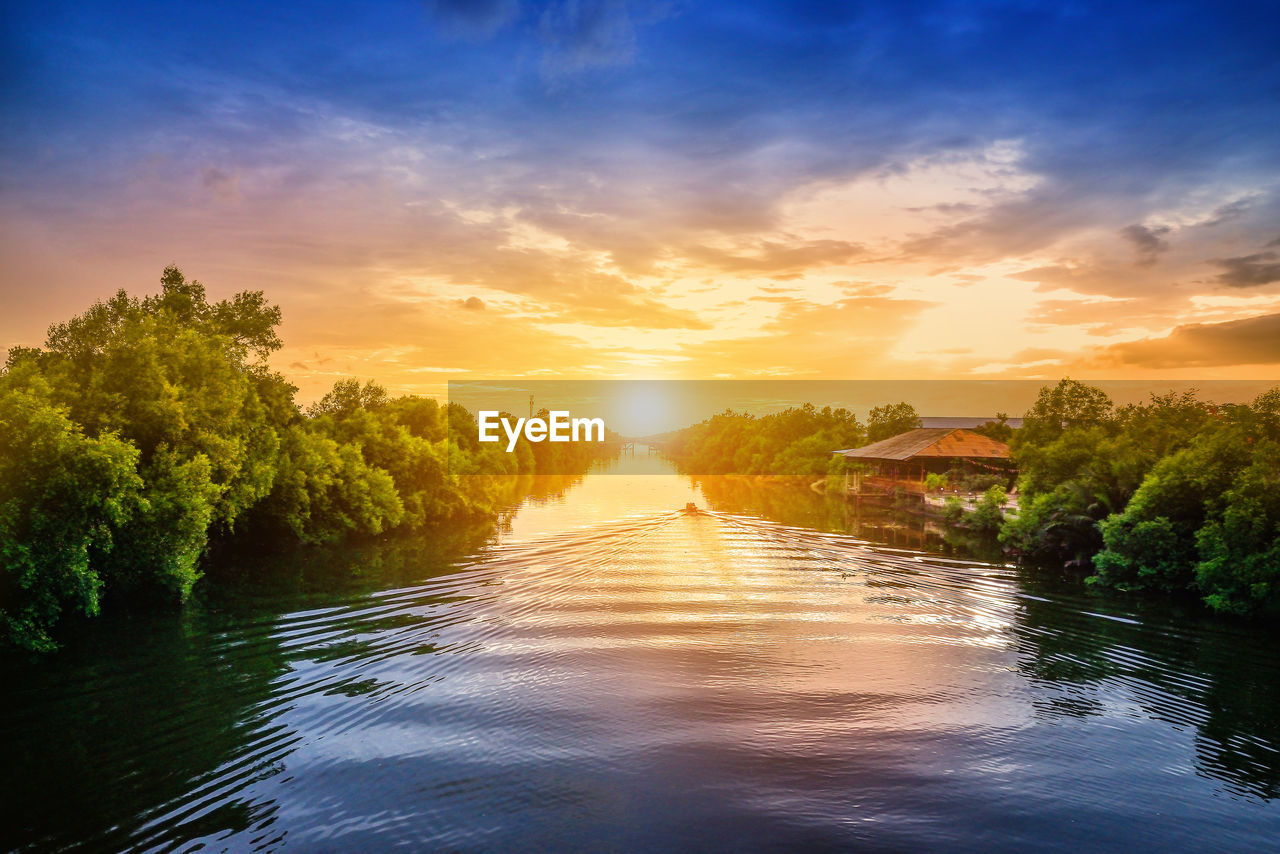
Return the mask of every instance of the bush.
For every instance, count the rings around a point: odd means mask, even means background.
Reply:
[[[975,530],[983,533],[992,534],[998,532],[1004,520],[1003,506],[1007,497],[1006,491],[1002,486],[996,485],[989,488],[977,502],[974,510],[966,520],[968,525]]]

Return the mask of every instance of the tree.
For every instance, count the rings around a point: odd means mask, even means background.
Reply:
[[[392,478],[387,472],[368,465],[357,446],[340,443],[302,425],[295,425],[285,432],[279,460],[279,469],[272,492],[254,512],[258,526],[269,533],[288,531],[301,542],[311,544],[333,542],[354,534],[378,534],[395,526],[403,518],[404,508]]]
[[[873,407],[869,415],[867,427],[867,442],[876,442],[922,426],[917,412],[913,406],[905,402]]]
[[[569,453],[557,446],[538,455],[524,442],[514,455],[477,442],[475,419],[465,408],[412,398],[393,399],[373,382],[342,380],[304,415],[293,399],[297,389],[268,367],[265,360],[279,345],[280,312],[259,292],[245,292],[223,301],[211,302],[203,286],[171,265],[162,272],[161,293],[136,299],[123,291],[50,329],[44,348],[12,348],[0,373],[0,632],[30,648],[50,648],[54,622],[68,608],[92,615],[110,598],[182,602],[197,583],[210,542],[252,534],[255,543],[322,543],[345,537],[423,528],[431,522],[463,516],[492,515],[521,493],[509,483],[459,477],[460,472],[530,473],[543,462],[584,469],[598,451],[584,446]]]
[[[308,409],[308,415],[312,417],[327,415],[339,418],[348,417],[361,410],[372,411],[384,407],[389,399],[386,389],[371,380],[362,386],[357,378],[338,380],[330,391]]]
[[[85,561],[67,558],[67,565],[93,581],[94,594],[81,596],[86,611],[97,610],[98,591],[184,600],[199,575],[199,562],[212,532],[230,532],[243,514],[269,493],[276,470],[280,425],[297,418],[292,387],[266,367],[264,359],[280,342],[274,331],[280,312],[255,291],[210,304],[202,285],[169,266],[161,276],[162,293],[138,300],[121,291],[71,320],[51,326],[44,349],[26,348],[11,352],[0,380],[0,389],[41,395],[87,442],[120,443],[132,453],[133,501],[128,512],[113,512],[88,541]],[[34,548],[40,531],[27,525],[12,548]],[[101,487],[96,495],[82,498],[114,506],[111,491]],[[52,563],[38,572],[57,576]]]
[[[7,389],[0,385],[0,625],[10,641],[27,648],[45,650],[54,646],[48,632],[66,607],[90,615],[98,613],[103,580],[92,562],[93,555],[111,551],[114,532],[144,505],[138,496],[143,483],[135,470],[139,451],[113,433],[91,438],[69,419],[65,410],[48,401],[47,388]]]
[[[1051,438],[1070,428],[1104,425],[1111,418],[1113,403],[1102,390],[1065,377],[1054,386],[1042,388],[1034,405],[1025,413],[1023,427],[1019,434],[1022,441],[1040,441]]]
[[[139,448],[143,465],[164,448],[186,461],[203,455],[210,466],[210,481],[218,487],[211,520],[229,530],[239,515],[270,491],[280,421],[297,415],[290,403],[293,388],[260,361],[280,342],[273,331],[280,313],[255,291],[210,305],[200,282],[188,282],[174,266],[164,270],[161,295],[135,300],[122,291],[71,320],[51,327],[44,351],[32,350],[10,359],[9,380],[17,385],[36,374],[49,383],[54,398],[90,436],[113,431]]]
[[[1255,451],[1253,462],[1236,477],[1231,486],[1212,506],[1208,521],[1196,534],[1196,543],[1201,559],[1196,568],[1196,584],[1209,606],[1218,611],[1245,613],[1260,609],[1275,610],[1280,603],[1280,443],[1266,439]]]
[[[1107,518],[1101,525],[1104,548],[1095,558],[1096,582],[1125,589],[1157,588],[1168,591],[1183,590],[1193,587],[1198,556],[1196,536],[1211,510],[1211,504],[1229,488],[1238,473],[1250,463],[1251,451],[1237,428],[1222,427],[1198,436],[1189,446],[1159,461],[1122,511]]]
[[[666,451],[685,471],[700,474],[729,473],[783,475],[825,475],[844,462],[833,460],[832,451],[861,445],[864,437],[863,427],[848,409],[824,407],[820,410],[810,403],[779,412],[759,417],[727,410],[700,423],[675,432],[668,440]]]
[[[1009,416],[1003,412],[998,412],[995,420],[986,422],[978,427],[973,428],[973,432],[980,434],[1001,442],[1008,443],[1013,435],[1013,428],[1008,425]]]

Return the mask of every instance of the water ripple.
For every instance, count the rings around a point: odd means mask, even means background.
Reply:
[[[399,844],[457,850],[808,848],[1115,850],[1212,840],[1218,850],[1245,850],[1280,831],[1276,708],[1264,704],[1279,692],[1274,645],[1252,646],[1230,631],[1153,619],[1057,591],[1031,589],[1013,567],[947,558],[740,515],[661,513],[628,518],[522,542],[506,542],[423,581],[276,615],[255,614],[148,643],[120,640],[121,659],[9,672],[11,691],[1,719],[13,779],[47,779],[37,762],[86,769],[84,785],[110,793],[96,805],[90,792],[72,791],[70,821],[28,794],[9,801],[28,811],[6,819],[5,847],[135,849],[366,850]],[[1241,672],[1261,686],[1258,705],[1230,679]],[[1133,824],[1152,810],[1164,817],[1158,826]]]

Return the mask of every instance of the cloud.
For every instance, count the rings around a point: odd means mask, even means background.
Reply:
[[[1150,316],[1144,316],[1135,308],[1133,299],[1102,300],[1089,299],[1047,300],[1039,302],[1028,317],[1028,323],[1048,327],[1079,326],[1096,335],[1109,335],[1126,330],[1131,334],[1135,326],[1143,325],[1144,321],[1152,322],[1159,326],[1167,326],[1167,315],[1160,319]]]
[[[1280,160],[1271,115],[1280,68],[1272,62],[1276,10],[1242,15],[1195,1],[1166,8],[1153,38],[1151,18],[1121,3],[1102,8],[1020,3],[1016,15],[966,11],[957,3],[865,4],[760,3],[731,13],[716,4],[678,4],[678,15],[619,0],[430,0],[351,16],[267,15],[250,28],[235,4],[213,5],[198,19],[89,8],[72,17],[34,3],[10,36],[23,70],[1,94],[13,128],[0,147],[4,175],[0,340],[38,340],[46,324],[121,286],[139,288],[171,257],[215,287],[264,289],[286,307],[285,339],[302,347],[324,336],[322,319],[299,327],[293,318],[321,313],[348,344],[374,347],[387,323],[346,324],[364,294],[376,302],[398,287],[419,288],[386,310],[392,316],[415,298],[455,323],[598,326],[607,346],[632,327],[659,350],[686,328],[709,338],[708,319],[731,318],[744,344],[715,350],[765,370],[875,370],[919,310],[886,301],[877,328],[856,324],[853,306],[808,307],[834,297],[822,274],[854,262],[871,298],[889,287],[962,306],[955,283],[985,282],[1022,268],[1027,309],[1008,321],[997,311],[965,317],[966,333],[987,343],[1008,333],[1070,349],[1090,330],[1166,329],[1190,318],[1189,297],[1266,284],[1275,261],[1262,245],[1280,232]],[[802,229],[789,220],[791,201],[821,186],[885,187],[883,216],[858,195],[836,200],[820,224]],[[795,303],[739,305],[758,284],[751,277],[787,279],[802,287]],[[1121,305],[1035,307],[1057,288],[1129,299]],[[946,165],[914,183],[893,177],[914,162]],[[1017,158],[1000,155],[1000,140],[1016,140]],[[830,359],[812,348],[816,340],[837,344]],[[458,307],[474,294],[488,310]],[[930,279],[919,270],[945,268],[951,275]]]
[[[766,240],[759,241],[746,255],[704,246],[687,247],[681,252],[686,259],[725,272],[744,274],[760,274],[783,278],[798,276],[813,268],[846,263],[865,252],[863,246],[843,240],[823,239],[805,241],[793,240],[785,242]]]
[[[234,201],[240,198],[239,188],[240,176],[239,170],[229,172],[210,166],[203,170],[201,176],[202,186],[211,191],[215,198],[226,201]]]
[[[548,7],[540,19],[540,34],[547,48],[543,61],[543,72],[551,77],[598,67],[627,64],[632,60],[635,50],[635,33],[627,3],[622,0],[564,0]]]
[[[691,311],[674,308],[647,296],[623,294],[596,294],[577,297],[573,303],[558,307],[556,311],[538,318],[545,323],[581,323],[595,326],[634,329],[663,329],[708,330],[714,327]]]
[[[477,36],[488,36],[512,21],[519,13],[519,0],[424,0],[424,9],[447,31],[458,35]]]
[[[1142,266],[1150,266],[1156,263],[1159,254],[1168,250],[1169,246],[1168,242],[1162,238],[1172,230],[1167,226],[1150,227],[1139,224],[1131,224],[1119,230],[1120,235],[1133,246],[1137,254],[1137,265]]]
[[[1254,198],[1245,198],[1217,207],[1210,218],[1199,224],[1203,227],[1211,228],[1240,219],[1247,214],[1253,205]]]
[[[1101,350],[1090,362],[1105,367],[1173,368],[1184,367],[1210,367],[1261,364],[1280,364],[1280,312],[1244,319],[1211,324],[1195,324],[1179,326],[1166,336],[1116,344]]]
[[[459,306],[466,310],[473,311],[481,311],[485,310],[485,303],[478,297],[472,296],[462,300],[460,299],[457,301]]]
[[[1130,304],[1135,307],[1139,306],[1138,299],[1153,303],[1186,302],[1178,282],[1169,280],[1166,276],[1149,272],[1147,267],[1134,268],[1131,264],[1120,264],[1102,260],[1074,258],[1064,262],[1037,267],[1006,274],[1007,278],[1035,283],[1037,291],[1050,292],[1060,289],[1066,289],[1082,295],[1101,296],[1133,300]]]
[[[332,302],[299,305],[285,313],[290,331],[278,362],[298,372],[289,378],[301,388],[302,399],[315,399],[331,385],[335,376],[349,374],[374,377],[396,393],[427,393],[449,378],[518,376],[551,371],[568,375],[583,375],[580,365],[602,365],[602,375],[621,370],[617,353],[607,348],[588,346],[574,337],[548,329],[507,312],[445,310],[452,302],[408,302],[371,295],[355,300],[349,294]],[[308,358],[316,346],[331,354],[322,364]],[[291,346],[291,341],[308,341],[307,349]],[[292,363],[312,366],[311,370],[295,367]],[[334,316],[343,318],[341,325],[333,322]]]
[[[1234,288],[1246,288],[1260,286],[1280,281],[1280,255],[1270,250],[1250,255],[1218,259],[1214,259],[1210,262],[1224,271],[1215,277],[1219,283]]]
[[[685,347],[682,352],[690,358],[690,367],[700,370],[703,377],[730,374],[738,376],[760,375],[851,378],[856,376],[873,377],[886,370],[902,368],[886,352],[901,334],[915,323],[919,314],[933,305],[930,301],[876,297],[848,297],[829,305],[798,300],[784,305],[775,317],[761,325],[759,334],[730,340],[710,341]]]

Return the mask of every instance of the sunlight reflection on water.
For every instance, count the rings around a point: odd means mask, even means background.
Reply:
[[[84,814],[59,824],[37,810],[8,825],[12,839],[113,849],[183,847],[366,851],[393,847],[460,850],[1102,850],[1200,848],[1253,851],[1277,838],[1276,661],[1267,643],[1219,625],[1180,628],[1055,590],[1035,588],[1009,567],[885,547],[848,534],[771,522],[742,513],[681,514],[686,501],[707,505],[704,491],[675,475],[592,474],[561,499],[530,501],[483,553],[415,581],[325,605],[189,627],[181,644],[146,645],[137,635],[116,637],[116,669],[75,665],[13,699],[4,733],[43,733],[66,773],[81,754],[94,757],[85,785],[111,779],[98,803],[67,773],[61,783]],[[129,728],[98,726],[87,697],[117,710],[135,708],[122,692],[159,685]],[[54,738],[69,734],[95,750],[56,752]],[[1240,673],[1254,680],[1246,695],[1233,694]]]

